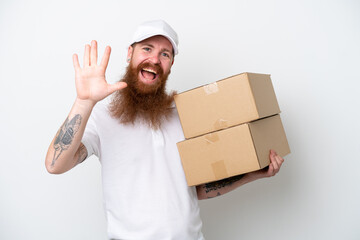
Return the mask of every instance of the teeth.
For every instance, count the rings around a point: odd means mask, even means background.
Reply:
[[[145,68],[144,68],[141,70],[147,71],[152,73],[157,74],[154,70]]]

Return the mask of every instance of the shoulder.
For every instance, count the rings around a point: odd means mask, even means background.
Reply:
[[[170,131],[174,132],[175,134],[180,136],[183,137],[182,129],[181,124],[177,110],[177,109],[174,103],[169,107],[171,112],[171,113],[167,119],[163,122],[163,127]]]
[[[93,109],[92,113],[105,113],[103,112],[109,113],[109,110],[108,109],[112,99],[110,96],[106,98],[96,103],[96,104]]]
[[[111,102],[111,98],[108,97],[96,103],[91,113],[89,121],[93,121],[95,123],[100,123],[106,121],[106,119],[112,119],[111,114],[109,110],[109,105]]]

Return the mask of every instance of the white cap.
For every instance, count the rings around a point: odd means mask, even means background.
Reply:
[[[173,47],[174,53],[175,55],[178,54],[178,38],[177,33],[173,30],[169,24],[162,20],[154,20],[152,21],[144,22],[138,26],[133,36],[133,38],[130,44],[131,45],[134,43],[140,42],[146,39],[157,35],[161,35],[165,37],[169,40]]]

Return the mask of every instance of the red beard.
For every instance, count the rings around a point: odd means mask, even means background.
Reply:
[[[165,86],[168,76],[170,72],[168,74],[164,75],[163,69],[158,64],[154,64],[148,62],[139,64],[137,68],[135,69],[131,67],[131,63],[128,67],[130,75],[128,79],[126,75],[125,74],[124,81],[140,94],[156,94],[157,91],[164,91]],[[158,78],[155,83],[148,84],[144,83],[138,79],[138,73],[142,74],[144,68],[149,68],[155,70],[157,74]],[[155,79],[156,77],[157,76],[153,74]]]
[[[148,63],[139,64],[137,68],[133,68],[130,63],[122,80],[128,84],[127,87],[115,93],[112,101],[109,107],[112,116],[119,119],[121,123],[128,124],[134,124],[137,119],[141,120],[149,124],[149,126],[155,129],[159,128],[163,119],[169,117],[171,113],[171,106],[175,92],[168,94],[166,93],[165,88],[166,83],[169,73],[165,75],[160,65]],[[139,73],[141,74],[142,69],[149,67],[157,72],[158,78],[155,83],[147,84],[138,79]]]

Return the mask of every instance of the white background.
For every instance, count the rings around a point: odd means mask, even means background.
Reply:
[[[98,40],[101,57],[107,44],[113,48],[106,77],[110,83],[119,80],[125,69],[127,44],[136,26],[143,21],[161,18],[166,20],[178,33],[180,40],[180,54],[176,57],[168,88],[182,91],[245,71],[271,74],[281,110],[281,115],[292,153],[288,156],[279,174],[273,178],[253,182],[221,197],[200,202],[204,236],[209,240],[266,239],[292,240],[317,239],[360,239],[360,146],[359,142],[360,72],[360,2],[355,0],[297,1],[254,0],[250,1],[78,1],[20,1],[0,0],[0,149],[0,239],[9,240],[26,239],[93,240],[106,239],[106,225],[102,202],[100,166],[95,156],[63,175],[51,175],[46,172],[44,160],[48,145],[69,112],[75,97],[74,74],[71,54],[78,53],[81,60],[85,44],[94,39]]]

